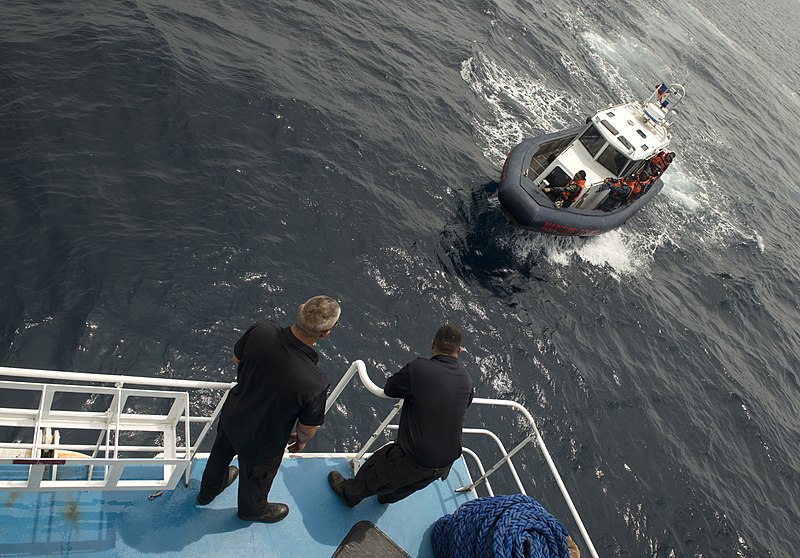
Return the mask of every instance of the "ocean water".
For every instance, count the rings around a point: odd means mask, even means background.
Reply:
[[[530,408],[601,556],[789,557],[800,549],[800,351],[799,304],[800,118],[800,5],[797,0],[649,2],[535,2],[231,1],[5,2],[0,15],[0,365],[214,380],[235,378],[229,351],[242,330],[265,314],[289,324],[297,303],[325,292],[342,301],[343,317],[332,337],[319,345],[324,368],[335,382],[353,359],[364,359],[376,379],[428,350],[435,328],[450,321],[465,330],[465,361],[480,397],[511,397]],[[621,229],[593,239],[562,239],[516,230],[501,216],[494,191],[505,155],[521,138],[574,125],[602,105],[645,97],[661,80],[684,83],[689,95],[676,111],[673,148],[678,154],[659,197]],[[316,442],[352,449],[373,417],[367,401],[348,391]],[[563,508],[544,469],[534,460],[523,471],[530,494],[562,516]]]

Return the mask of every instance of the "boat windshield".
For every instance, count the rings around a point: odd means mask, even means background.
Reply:
[[[606,141],[598,129],[594,126],[590,126],[580,137],[580,141],[590,154],[594,158],[600,150],[606,143]]]
[[[644,167],[648,161],[641,160],[637,161],[635,160],[631,160],[629,165],[620,173],[620,176],[624,175],[627,176],[632,174],[636,174],[641,171]]]
[[[598,163],[602,164],[605,168],[609,170],[612,175],[621,176],[624,170],[630,161],[630,159],[625,155],[621,153],[609,144],[606,149],[596,159]]]

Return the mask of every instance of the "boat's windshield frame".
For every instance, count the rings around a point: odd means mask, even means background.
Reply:
[[[599,129],[594,125],[590,125],[579,137],[579,141],[586,149],[592,158],[596,158],[597,155],[608,142]]]
[[[593,159],[604,167],[611,174],[615,176],[622,176],[633,168],[637,161],[633,159],[615,147],[596,124],[592,122],[577,138]],[[611,124],[603,119],[602,124],[613,133],[618,134]],[[616,139],[622,143],[623,137],[620,136]],[[631,144],[625,140],[626,143]]]
[[[610,172],[613,176],[622,176],[626,169],[630,167],[630,164],[633,160],[609,143],[605,146],[595,158],[595,160]]]

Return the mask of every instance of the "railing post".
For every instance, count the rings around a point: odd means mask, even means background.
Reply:
[[[45,465],[41,464],[33,464],[29,466],[28,488],[38,489],[41,485],[44,473]]]
[[[403,404],[403,400],[399,400],[394,406],[387,416],[373,433],[355,457],[351,461],[351,467],[355,475],[360,467],[360,460],[382,432],[401,409]]]
[[[44,436],[41,432],[41,423],[43,415],[45,411],[44,408],[47,397],[47,384],[42,384],[42,388],[35,426],[34,430],[33,443],[31,450],[31,458],[38,457],[38,443],[40,436]]]
[[[184,459],[188,462],[185,471],[185,486],[188,487],[190,480],[191,466],[193,455],[191,451],[191,442],[190,438],[191,434],[190,429],[190,404],[188,392],[184,392],[185,416],[185,450]]]
[[[343,376],[331,392],[326,401],[325,413],[326,415],[328,411],[333,405],[345,388],[351,379],[355,374],[357,369],[354,361],[350,366]]]
[[[121,462],[115,464],[111,466],[107,466],[107,472],[104,479],[104,486],[108,489],[112,489],[116,487],[124,471],[125,465]]]
[[[229,393],[228,389],[224,394],[206,423],[192,448],[192,454],[196,453],[211,427],[216,420],[226,400]]]

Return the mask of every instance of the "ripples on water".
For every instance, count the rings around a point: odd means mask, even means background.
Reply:
[[[466,360],[482,397],[512,397],[532,409],[602,556],[785,556],[798,547],[798,350],[797,152],[790,140],[800,124],[796,69],[783,54],[798,51],[796,3],[777,1],[755,7],[739,4],[511,5],[477,2],[458,5],[363,3],[228,4],[138,2],[108,5],[5,2],[0,11],[0,113],[5,126],[0,142],[0,244],[2,248],[0,358],[3,365],[218,379],[234,377],[227,354],[241,329],[265,313],[288,322],[294,305],[318,291],[341,298],[345,313],[336,334],[319,348],[334,380],[352,359],[364,358],[378,378],[427,348],[437,325],[452,320],[467,331]],[[623,229],[592,239],[564,239],[534,235],[511,228],[498,210],[495,181],[506,153],[520,138],[578,123],[598,106],[643,96],[661,79],[686,82],[689,94],[675,123],[677,159],[657,200]],[[370,401],[348,392],[319,440],[352,449],[371,422]],[[535,458],[525,470],[532,494],[566,518],[555,490]]]

